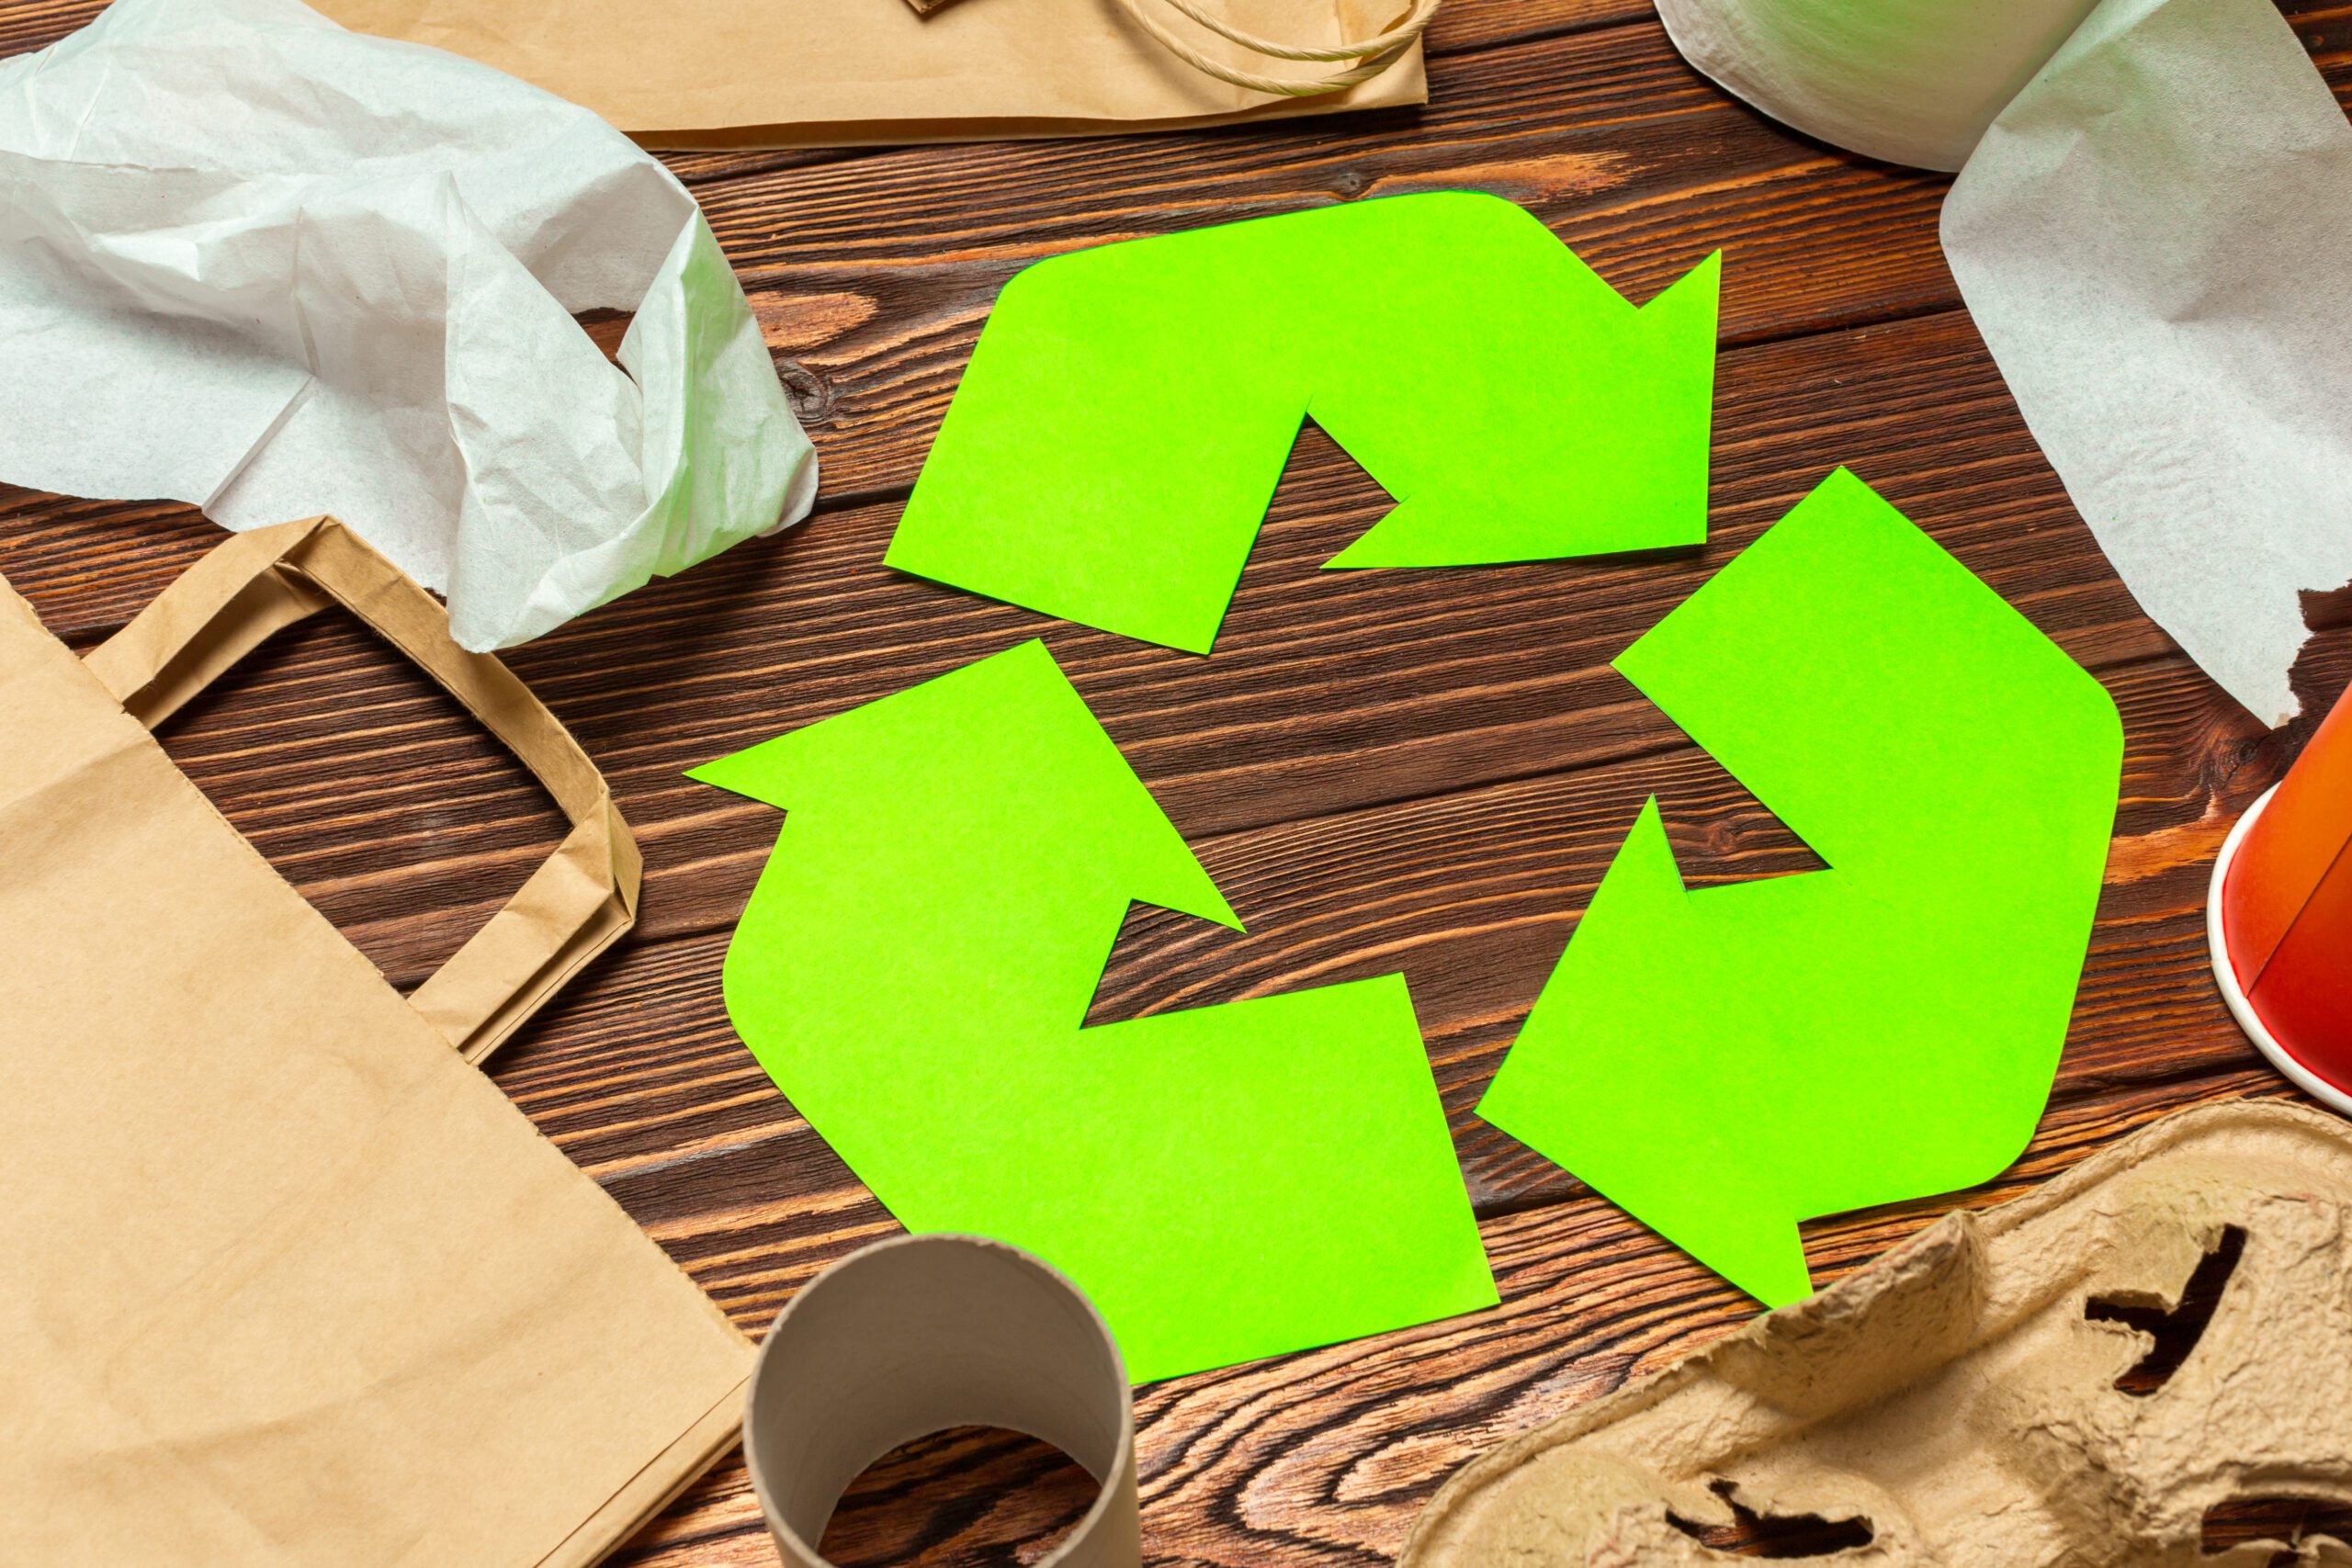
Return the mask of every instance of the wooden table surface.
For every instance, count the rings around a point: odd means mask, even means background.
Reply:
[[[1430,107],[1132,139],[673,157],[735,263],[824,467],[824,492],[808,524],[633,594],[510,656],[607,773],[648,862],[640,927],[492,1061],[491,1076],[753,1333],[815,1269],[896,1228],[735,1041],[719,998],[720,954],[781,820],[772,809],[683,779],[682,769],[923,680],[1039,632],[1250,926],[1247,936],[1141,910],[1119,941],[1094,1021],[1396,971],[1408,976],[1504,1302],[1489,1313],[1137,1391],[1145,1542],[1157,1563],[1371,1564],[1389,1557],[1442,1477],[1489,1445],[1668,1362],[1751,1315],[1753,1304],[1471,1111],[1637,809],[1657,793],[1686,872],[1719,883],[1819,863],[1608,663],[1840,463],[1854,468],[2098,676],[2120,705],[2129,744],[2105,891],[2055,1093],[2030,1153],[1988,1189],[1806,1225],[1816,1277],[1836,1277],[1958,1202],[1996,1202],[2169,1110],[2284,1088],[2233,1025],[2209,977],[2201,913],[2211,861],[2230,822],[2290,761],[2310,719],[2272,734],[2220,693],[2133,604],[2039,454],[1959,299],[1936,243],[1942,178],[1851,158],[1775,128],[1684,66],[1644,0],[1452,0],[1430,33]],[[1021,265],[1072,247],[1374,196],[1467,186],[1523,203],[1629,297],[1644,300],[1713,249],[1726,251],[1709,544],[1688,554],[1468,570],[1319,574],[1383,510],[1377,487],[1316,431],[1302,436],[1213,659],[1126,642],[884,570],[882,549],[993,297]],[[166,746],[232,820],[400,985],[417,982],[503,898],[559,837],[553,807],[440,696],[350,624],[327,617],[282,636],[168,728]],[[1035,1561],[1035,1532],[1086,1503],[1083,1478],[1044,1449],[999,1436],[943,1439],[868,1474],[828,1537],[840,1562]],[[76,647],[115,629],[219,536],[190,509],[6,493],[0,570]],[[775,1561],[733,1459],[683,1496],[620,1560],[666,1568]],[[2295,673],[2309,715],[2352,678],[2352,592],[2307,599],[2316,636]],[[2286,5],[2341,95],[2352,96],[2352,5]],[[0,6],[0,50],[50,41],[95,9],[78,3]]]

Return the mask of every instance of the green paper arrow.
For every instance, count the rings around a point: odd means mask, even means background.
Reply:
[[[858,709],[694,770],[690,776],[786,808],[789,814],[725,957],[724,995],[738,1032],[797,1109],[910,1230],[979,1232],[1030,1248],[1068,1272],[1103,1310],[1137,1382],[1332,1342],[1492,1304],[1497,1300],[1404,981],[1396,976],[1089,1028],[1081,1024],[1131,900],[1238,926],[1226,902],[1043,647],[1033,641]]]
[[[1809,1290],[1798,1220],[1954,1190],[1991,1178],[2022,1151],[2047,1101],[2092,923],[2118,795],[2122,733],[2113,703],[2094,679],[1860,481],[1841,470],[1615,661],[1619,668],[1820,855],[1828,870],[1686,893],[1654,799],[1639,816],[1478,1111],[1487,1120],[1552,1158],[1761,1301],[1780,1305]]]
[[[987,324],[886,556],[889,566],[1116,633],[1204,654],[1210,649],[1303,417],[1312,417],[1398,502],[1395,509],[1328,566],[1384,567],[1500,563],[1702,542],[1720,257],[1712,257],[1643,309],[1627,302],[1521,208],[1491,197],[1450,193],[1367,201],[1106,246],[1039,262],[1011,280]]]

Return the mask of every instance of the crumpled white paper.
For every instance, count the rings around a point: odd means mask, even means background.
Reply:
[[[2043,450],[2135,599],[2217,682],[2266,723],[2283,722],[2300,710],[2288,676],[2306,634],[2297,591],[2338,589],[2352,580],[2352,356],[2342,344],[2352,305],[2352,127],[2272,0],[1658,0],[1662,14],[1696,64],[1767,112],[1860,152],[1962,171],[1943,209],[1943,244],[1965,300]]]
[[[1943,245],[1969,307],[2038,440],[2134,597],[2205,671],[2265,723],[2282,723],[2300,710],[2288,676],[2307,635],[2298,593],[2352,583],[2352,125],[2271,0],[2106,0],[1998,118],[1969,160],[1942,209]]]
[[[53,48],[0,63],[0,479],[69,494],[187,500],[234,530],[332,512],[425,585],[447,592],[456,639],[477,651],[514,645],[635,587],[807,514],[818,470],[737,280],[691,197],[655,160],[588,112],[495,71],[439,51],[350,33],[294,0],[122,0]],[[593,309],[635,310],[615,368],[571,316]]]

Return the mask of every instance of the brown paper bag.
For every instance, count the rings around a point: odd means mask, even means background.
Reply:
[[[577,1565],[599,1559],[734,1442],[751,1347],[684,1274],[472,1066],[633,919],[639,861],[599,774],[564,729],[496,660],[457,649],[438,604],[337,524],[322,519],[232,536],[107,643],[79,660],[0,582],[0,1559],[39,1564]],[[405,1000],[209,806],[147,732],[266,636],[334,601],[353,611],[463,701],[543,782],[574,825],[557,853],[440,972]]]
[[[594,0],[319,0],[323,13],[354,29],[433,45],[479,60],[587,107],[650,146],[677,148],[848,145],[1067,135],[1188,126],[1426,102],[1427,87],[1418,42],[1379,75],[1343,91],[1313,97],[1278,97],[1220,82],[1174,56],[1113,0],[961,0],[925,17],[896,0],[678,0],[652,8]],[[1238,30],[1325,51],[1379,36],[1407,11],[1405,0],[1217,0],[1215,12]],[[1291,71],[1170,13],[1172,26],[1207,58],[1256,74],[1314,76],[1329,68],[1302,64]]]

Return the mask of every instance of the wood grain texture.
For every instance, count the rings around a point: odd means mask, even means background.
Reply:
[[[1645,0],[1451,0],[1430,35],[1430,107],[1170,136],[1040,143],[674,156],[738,266],[825,467],[826,492],[808,525],[631,595],[511,656],[608,773],[649,860],[641,930],[526,1028],[492,1067],[499,1082],[746,1326],[756,1330],[814,1269],[895,1227],[734,1041],[718,993],[719,957],[781,819],[771,809],[686,782],[683,769],[1041,634],[1250,926],[1246,936],[1140,909],[1122,936],[1094,1007],[1098,1021],[1399,970],[1408,977],[1505,1301],[1496,1312],[1144,1390],[1139,1401],[1148,1546],[1155,1564],[1371,1564],[1385,1558],[1445,1472],[1498,1439],[1657,1368],[1747,1316],[1743,1301],[1562,1172],[1469,1112],[1642,801],[1657,795],[1685,869],[1703,883],[1781,874],[1817,863],[1760,805],[1615,674],[1608,662],[1838,465],[1850,465],[2103,680],[2125,717],[2126,771],[2102,902],[2052,1108],[2027,1157],[1966,1202],[1996,1201],[2166,1110],[2280,1088],[2230,1022],[2207,974],[2200,909],[2212,852],[2245,802],[2280,775],[2310,724],[2267,733],[2207,682],[2132,603],[2041,457],[1963,310],[1935,243],[1940,179],[1857,159],[1783,131],[1714,90],[1676,57]],[[1522,201],[1631,298],[1645,299],[1717,247],[1727,259],[1709,544],[1690,552],[1480,570],[1323,573],[1317,567],[1380,515],[1378,489],[1317,432],[1304,433],[1213,658],[1144,648],[883,570],[880,553],[993,297],[1020,265],[1070,248],[1242,216],[1411,190],[1465,187]],[[560,829],[537,789],[426,684],[353,626],[322,619],[280,637],[170,725],[165,743],[234,823],[400,984],[420,980],[528,874]],[[842,1563],[1023,1562],[1087,1500],[1083,1481],[1034,1443],[967,1432],[912,1446],[860,1483],[827,1542]],[[190,508],[0,492],[0,570],[77,647],[106,637],[219,537]],[[665,1567],[774,1562],[737,1463],[684,1496],[624,1559]],[[1834,1277],[1942,1212],[1937,1200],[1808,1225],[1815,1269]],[[2352,590],[2306,601],[2315,636],[2295,674],[2309,713],[2352,681]],[[2282,6],[2341,94],[2352,85],[2352,6],[2293,0]],[[0,4],[0,51],[50,42],[96,11],[85,0]]]
[[[1268,1562],[1371,1568],[1394,1555],[1420,1505],[1449,1472],[1500,1440],[1664,1367],[1748,1318],[1753,1305],[1597,1198],[1586,1196],[1490,1217],[1480,1226],[1504,1297],[1501,1308],[1353,1345],[1162,1383],[1137,1393],[1137,1416],[1147,1556],[1153,1563],[1247,1568]],[[2149,1120],[2195,1104],[2289,1092],[2267,1069],[2252,1066],[2056,1104],[2018,1167],[1962,1201],[1908,1204],[1805,1227],[1817,1278],[1841,1276],[1954,1206],[1979,1207],[2015,1196]],[[632,1566],[774,1562],[740,1467],[724,1468],[697,1485],[620,1561]],[[853,1498],[854,1549],[882,1539],[925,1545],[924,1562],[1014,1562],[1014,1554],[978,1550],[948,1509],[926,1522]],[[1069,1489],[1033,1488],[1025,1519],[991,1518],[989,1536],[1036,1538],[1067,1522]],[[952,1463],[1012,1465],[1026,1446],[1003,1438],[958,1445]],[[776,1286],[786,1289],[830,1258],[813,1258]]]

